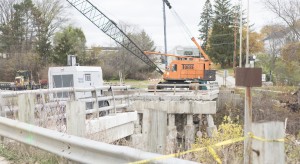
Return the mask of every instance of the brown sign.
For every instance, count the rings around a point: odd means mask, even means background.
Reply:
[[[262,69],[260,68],[236,68],[236,74],[235,78],[236,86],[251,87],[261,87],[262,85]]]

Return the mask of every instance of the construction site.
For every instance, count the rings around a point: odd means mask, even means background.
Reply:
[[[106,14],[103,8],[88,0],[65,0],[69,7],[80,15],[80,19],[89,22],[97,32],[104,34],[121,47],[114,48],[92,48],[88,51],[95,56],[105,52],[102,58],[104,65],[91,64],[95,59],[88,59],[70,52],[63,56],[55,55],[51,58],[52,64],[44,64],[48,67],[16,67],[0,75],[9,82],[0,82],[0,132],[2,149],[0,149],[0,162],[7,163],[246,163],[300,163],[300,82],[296,86],[297,80],[283,79],[283,83],[290,84],[285,87],[273,84],[272,77],[280,78],[264,73],[263,65],[255,65],[255,56],[249,57],[249,51],[245,57],[237,57],[237,29],[234,28],[234,57],[230,56],[224,63],[230,65],[230,71],[223,69],[223,64],[217,61],[210,47],[215,45],[207,41],[205,46],[203,40],[194,37],[169,0],[162,0],[164,21],[164,50],[158,51],[145,47],[137,41],[133,34]],[[173,52],[167,51],[166,28],[166,10],[170,10],[188,33],[188,38],[193,47],[176,47]],[[59,47],[69,40],[61,33],[53,38],[58,41],[61,36],[63,42],[55,45],[54,52],[62,52],[66,46]],[[126,61],[127,67],[118,72],[119,65],[110,60],[113,53],[121,56],[117,59]],[[18,5],[13,3],[16,12],[23,9],[17,5],[33,6],[29,11],[38,15],[31,0],[26,0]],[[0,52],[2,64],[12,54]],[[125,78],[131,76],[141,76],[133,82]],[[50,61],[50,57],[41,57],[40,61]],[[242,55],[242,38],[240,44],[240,55]],[[68,27],[71,36],[75,35],[70,27]],[[134,68],[127,61],[137,64]],[[129,72],[136,69],[139,74]],[[60,64],[52,61],[61,60]],[[126,53],[131,54],[127,58]]]

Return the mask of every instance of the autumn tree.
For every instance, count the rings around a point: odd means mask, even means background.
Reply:
[[[209,32],[211,29],[213,17],[213,13],[212,6],[210,0],[206,0],[206,1],[203,8],[203,12],[201,14],[200,18],[200,22],[198,26],[200,27],[199,30],[200,34],[199,39],[200,39],[204,42],[202,42],[202,47],[205,51],[207,48],[207,44],[209,36]]]
[[[281,51],[281,55],[279,59],[281,59],[276,62],[275,72],[276,70],[276,78],[277,82],[282,83],[284,83],[288,85],[298,85],[300,82],[300,64],[299,66],[300,60],[300,42],[296,42],[298,43],[291,43],[284,45]]]

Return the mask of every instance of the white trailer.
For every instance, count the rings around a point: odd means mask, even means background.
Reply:
[[[101,67],[83,66],[66,66],[62,67],[50,67],[48,71],[48,75],[49,89],[57,88],[72,87],[77,87],[81,88],[88,87],[98,87],[103,86],[103,80],[102,71]],[[83,99],[92,97],[91,92],[76,92],[75,95],[76,99]],[[61,99],[59,100],[68,99],[69,97],[69,93],[66,93],[60,92],[58,93],[53,95],[54,100],[55,99]],[[97,91],[97,96],[101,96],[101,91]]]

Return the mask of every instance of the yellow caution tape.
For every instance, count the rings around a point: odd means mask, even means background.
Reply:
[[[218,162],[216,163],[222,164],[222,161],[221,160],[215,151],[211,146],[208,146],[207,148],[208,150],[215,160],[216,161]]]
[[[246,137],[238,137],[240,138],[231,139],[217,143],[212,146],[218,147],[227,145],[238,142],[245,140]]]
[[[148,163],[152,161],[156,161],[174,157],[178,157],[182,155],[194,152],[198,152],[204,150],[204,149],[208,149],[208,150],[214,158],[218,163],[222,163],[220,158],[218,156],[214,149],[211,147],[219,147],[242,141],[246,139],[247,138],[252,138],[260,141],[267,142],[284,142],[284,138],[282,139],[265,139],[260,137],[254,136],[254,134],[250,132],[249,132],[247,137],[242,137],[231,139],[217,143],[211,146],[199,148],[193,149],[186,151],[172,154],[161,156],[155,158],[144,160],[142,160],[130,163],[128,164],[141,164]]]
[[[252,138],[260,141],[267,142],[284,142],[285,141],[284,138],[278,139],[265,139],[260,137],[254,136],[254,134],[250,132],[248,134],[250,138]]]

